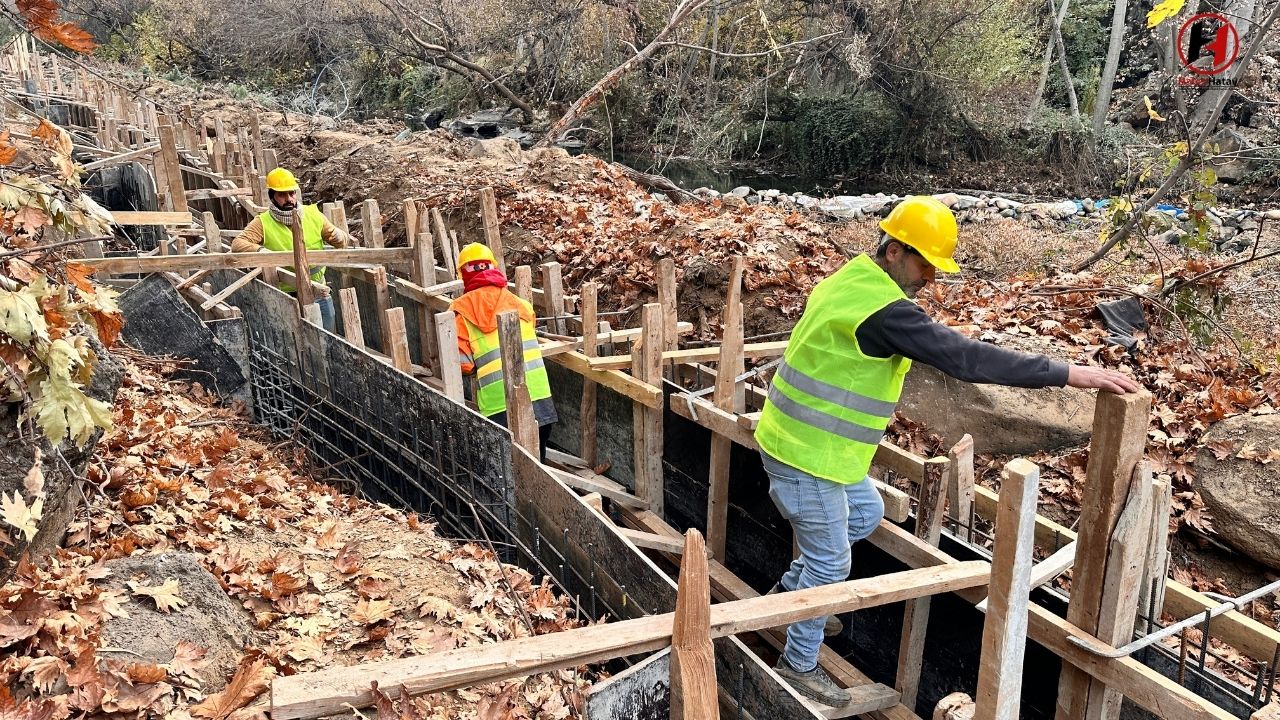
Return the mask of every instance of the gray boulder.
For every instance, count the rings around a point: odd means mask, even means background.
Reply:
[[[942,437],[948,445],[955,443],[966,433],[973,435],[976,452],[1015,455],[1079,446],[1088,442],[1091,432],[1094,407],[1094,394],[1070,388],[1026,389],[964,382],[947,376],[937,369],[922,363],[915,363],[907,376],[898,410],[905,417],[923,424]]]
[[[1219,461],[1207,447],[1199,451],[1195,465],[1197,475],[1196,488],[1213,517],[1213,528],[1223,540],[1251,558],[1270,567],[1280,569],[1280,463],[1274,462],[1263,464],[1254,460],[1234,457],[1240,449],[1251,446],[1263,455],[1280,444],[1280,415],[1238,415],[1215,424],[1203,437],[1205,442],[1230,441],[1238,451]]]
[[[1213,168],[1218,178],[1223,181],[1233,183],[1240,182],[1247,175],[1257,169],[1258,161],[1248,151],[1254,148],[1243,135],[1229,128],[1224,128],[1209,139],[1208,146],[1212,151],[1216,144],[1216,154],[1233,153],[1240,153],[1230,156],[1229,160],[1220,164],[1215,164]]]

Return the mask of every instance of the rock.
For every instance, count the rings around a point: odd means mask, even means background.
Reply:
[[[1213,518],[1213,528],[1223,540],[1251,558],[1270,567],[1280,569],[1280,463],[1272,462],[1266,464],[1236,457],[1234,452],[1220,461],[1207,447],[1196,454],[1196,487]],[[1264,454],[1280,445],[1280,414],[1259,416],[1241,415],[1229,418],[1214,425],[1203,435],[1204,442],[1229,441],[1239,449],[1249,446]]]
[[[888,208],[891,203],[889,199],[881,197],[869,197],[837,196],[817,202],[817,209],[832,216],[843,219],[855,219],[867,215],[877,214]]]
[[[1263,212],[1263,217],[1269,220],[1280,220],[1280,209],[1271,209]]]
[[[819,200],[810,196],[801,194],[794,197],[795,203],[806,208],[813,208],[819,204]]]
[[[968,210],[978,206],[982,201],[972,196],[963,195],[959,195],[955,203],[952,207],[953,210],[958,211]]]
[[[101,625],[102,645],[137,653],[123,657],[131,662],[146,661],[165,664],[172,660],[178,641],[184,640],[206,649],[207,664],[198,672],[206,693],[221,689],[234,673],[254,629],[252,617],[223,591],[217,580],[201,566],[195,556],[187,553],[170,552],[156,555],[138,555],[106,562],[111,574],[104,584],[123,591],[122,605],[128,613],[128,617],[110,617]],[[180,585],[177,593],[188,605],[161,613],[151,598],[131,594],[126,583],[132,581],[144,586],[159,586],[172,578]]]
[[[761,203],[762,199],[759,195],[752,194],[746,196],[745,200],[748,205],[756,205]]]
[[[765,197],[771,198],[776,198],[782,195],[781,191],[777,189],[771,188],[760,192]]]
[[[720,197],[721,193],[713,189],[705,187],[700,187],[692,191],[696,196],[707,198],[713,198]]]
[[[1084,198],[1082,202],[1082,209],[1087,213],[1092,213],[1096,211],[1095,201],[1091,198]]]
[[[1238,226],[1241,232],[1256,232],[1259,226],[1258,220],[1251,216],[1241,220]]]
[[[902,415],[928,426],[929,430],[942,436],[948,445],[957,442],[966,432],[974,436],[977,452],[1016,455],[1078,446],[1087,442],[1091,434],[1094,400],[1092,394],[1068,388],[1026,389],[964,382],[945,375],[940,371],[922,363],[915,363],[908,374],[898,409]]]
[[[725,207],[740,208],[748,206],[746,200],[742,197],[730,194],[727,194],[720,197],[720,201]]]
[[[1073,200],[1064,200],[1066,201],[1027,204],[1016,209],[1021,212],[1057,219],[1065,219],[1075,215],[1078,210]]]
[[[728,194],[741,198],[745,198],[752,194],[752,189],[748,186],[738,186],[731,190]]]
[[[517,141],[508,137],[497,137],[489,139],[474,140],[468,150],[469,157],[488,157],[515,163],[521,160],[522,149]]]
[[[1184,211],[1180,211],[1176,213],[1175,218],[1179,221],[1187,221],[1190,217],[1188,213]]]
[[[1004,217],[1011,218],[1015,217],[1017,215],[1017,211],[1012,208],[1008,208],[1001,211],[1000,215]]]
[[[1214,165],[1215,172],[1219,180],[1231,183],[1239,182],[1247,175],[1257,169],[1259,161],[1248,153],[1239,152],[1254,149],[1245,137],[1231,128],[1223,128],[1211,137],[1208,143],[1209,147],[1217,145],[1217,153],[1241,153],[1233,156],[1231,160],[1221,165]]]
[[[932,196],[951,209],[955,209],[955,206],[959,200],[959,196],[955,193],[943,193]]]
[[[1187,235],[1183,231],[1177,228],[1172,228],[1158,235],[1154,239],[1155,242],[1163,242],[1169,245],[1179,245]]]

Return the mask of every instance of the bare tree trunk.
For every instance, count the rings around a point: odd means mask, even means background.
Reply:
[[[710,93],[710,105],[714,106],[718,100],[718,86],[715,81],[717,66],[719,43],[720,15],[720,9],[718,5],[712,8],[711,26],[711,44],[712,52],[709,57],[708,86]]]
[[[1230,96],[1234,91],[1235,87],[1220,85],[1215,85],[1208,88],[1201,94],[1198,105],[1191,118],[1190,125],[1196,127],[1204,123],[1209,114],[1223,96]],[[1243,44],[1251,26],[1255,7],[1255,0],[1239,0],[1226,7],[1225,13],[1235,26],[1239,34],[1239,42]]]
[[[545,147],[558,140],[561,135],[574,124],[630,71],[653,56],[660,50],[671,45],[665,40],[687,17],[705,7],[712,0],[682,0],[673,12],[665,27],[643,48],[625,62],[607,73],[581,96],[549,130],[545,136],[537,143],[537,147]]]
[[[1047,79],[1054,55],[1055,46],[1053,30],[1057,13],[1053,0],[1049,0],[1050,18],[1050,33],[1047,40],[1036,90],[1030,103],[1024,123],[1030,123],[1041,103],[1047,83]]]
[[[1052,30],[1054,41],[1057,48],[1060,69],[1067,95],[1072,118],[1078,120],[1080,116],[1079,104],[1069,67],[1066,52],[1061,33],[1061,20],[1066,16],[1069,0],[1064,0],[1060,13],[1055,19]]]
[[[1116,73],[1123,44],[1126,25],[1127,0],[1117,0],[1113,12],[1108,51],[1100,79],[1092,117],[1092,128],[1095,136],[1100,135],[1105,126]]]

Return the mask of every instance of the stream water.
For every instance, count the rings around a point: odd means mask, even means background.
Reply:
[[[679,186],[689,190],[704,187],[724,193],[743,185],[759,190],[772,188],[787,193],[799,192],[817,197],[845,194],[856,194],[865,190],[857,189],[848,181],[837,178],[812,176],[785,172],[774,169],[741,165],[719,165],[695,158],[656,156],[638,153],[618,152],[610,153],[609,148],[591,148],[588,152],[608,161],[618,162],[640,171],[665,176]]]

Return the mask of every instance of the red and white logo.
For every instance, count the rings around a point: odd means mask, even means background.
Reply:
[[[1179,29],[1176,38],[1177,49],[1182,66],[1189,72],[1203,76],[1217,76],[1227,71],[1237,59],[1240,49],[1240,36],[1236,27],[1224,16],[1218,13],[1207,12],[1194,15],[1186,20]],[[1209,58],[1209,63],[1204,62],[1203,58]]]

